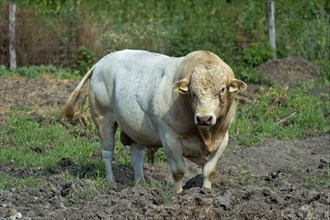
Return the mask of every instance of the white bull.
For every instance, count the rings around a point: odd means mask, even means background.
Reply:
[[[89,101],[91,116],[98,129],[101,143],[102,155],[106,170],[106,178],[115,183],[112,167],[113,153],[115,142],[115,132],[118,126],[126,139],[130,140],[135,179],[135,183],[145,183],[143,172],[144,146],[151,147],[163,146],[172,175],[175,182],[175,192],[182,192],[182,181],[185,171],[185,165],[183,156],[203,167],[203,187],[211,188],[211,179],[215,172],[216,163],[228,143],[228,129],[234,117],[236,105],[234,99],[238,91],[246,89],[246,84],[242,81],[235,79],[232,69],[213,53],[206,51],[197,51],[190,53],[184,57],[177,58],[151,52],[134,50],[124,50],[109,54],[94,65],[81,81],[68,100],[63,112],[68,117],[74,116],[80,89],[90,77]]]

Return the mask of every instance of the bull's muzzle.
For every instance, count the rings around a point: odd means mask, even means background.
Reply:
[[[215,121],[214,123],[214,116],[212,115],[200,115],[196,114],[195,117],[195,121],[196,125],[201,126],[209,126],[214,125]]]

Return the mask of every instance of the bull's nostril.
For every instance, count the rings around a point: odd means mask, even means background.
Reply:
[[[212,119],[212,116],[208,116],[208,119],[207,117],[206,122],[211,123]]]

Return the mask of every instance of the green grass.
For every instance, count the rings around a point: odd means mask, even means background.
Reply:
[[[73,205],[76,201],[81,199],[85,201],[92,201],[93,198],[101,192],[105,193],[110,191],[114,189],[110,186],[109,188],[109,183],[105,178],[104,180],[103,174],[98,176],[95,178],[91,180],[92,179],[82,179],[69,173],[66,171],[62,173],[63,179],[64,177],[64,182],[70,192],[66,198],[66,202],[67,201],[69,205]]]
[[[161,197],[162,197],[164,203],[168,203],[172,201],[173,197],[173,192],[171,188],[172,188],[170,182],[165,181],[161,183],[148,183],[144,186],[150,190],[153,190],[162,188],[163,189],[161,193]]]
[[[29,78],[34,78],[41,77],[46,75],[61,79],[69,79],[78,80],[82,77],[78,71],[72,71],[68,69],[59,67],[56,67],[52,65],[29,66],[24,66],[16,68],[18,69],[12,70],[8,69],[4,66],[0,64],[0,77],[3,76],[15,76]]]
[[[46,168],[54,164],[59,164],[62,158],[71,158],[73,161],[78,163],[92,156],[99,148],[97,142],[89,140],[83,137],[76,137],[74,131],[70,133],[60,124],[49,124],[45,122],[39,123],[25,115],[18,115],[10,118],[7,125],[1,123],[1,134],[0,141],[2,146],[0,150],[1,155],[0,159],[0,163],[6,163],[10,162],[16,166],[23,168],[27,168],[33,166],[39,166],[43,168]]]
[[[246,185],[252,183],[254,179],[253,174],[253,173],[250,169],[246,169],[242,167],[238,166],[240,167],[237,167],[238,172],[238,176],[237,174],[240,183],[244,185]]]
[[[305,178],[305,183],[309,185],[315,186],[316,185],[321,185],[329,187],[330,185],[330,169],[329,167],[324,171],[323,175],[319,175],[315,172],[313,172]]]
[[[330,128],[326,118],[330,111],[329,94],[325,94],[322,100],[318,97],[312,95],[303,88],[297,88],[291,89],[279,87],[272,87],[267,91],[261,90],[253,102],[238,107],[236,118],[230,130],[231,137],[232,137],[240,144],[248,147],[254,144],[262,142],[267,138],[290,139],[297,139],[302,137],[315,135],[319,133],[328,132]]]
[[[19,178],[11,176],[9,176],[3,172],[0,171],[0,192],[5,189],[7,189],[13,186],[18,189],[29,187],[36,187],[40,185],[42,181],[40,178],[34,177]]]

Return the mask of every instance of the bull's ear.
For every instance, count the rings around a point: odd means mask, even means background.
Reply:
[[[229,92],[233,92],[242,91],[246,90],[247,86],[246,83],[240,80],[235,79],[233,80],[229,83]]]
[[[172,87],[174,91],[179,93],[184,94],[188,92],[189,88],[189,83],[187,79],[184,79],[177,81],[174,83],[173,83]]]

